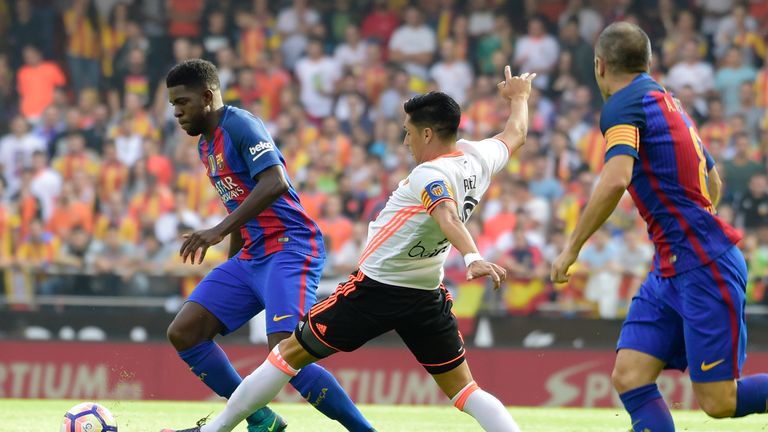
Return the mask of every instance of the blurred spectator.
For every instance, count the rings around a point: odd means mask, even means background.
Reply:
[[[428,66],[431,62],[436,52],[437,44],[434,31],[424,23],[422,12],[415,6],[411,5],[404,9],[404,23],[396,29],[389,41],[389,59],[403,67],[412,76],[424,80],[428,78]]]
[[[359,27],[349,24],[344,32],[344,42],[339,44],[334,51],[334,58],[341,68],[360,66],[365,63],[367,52],[367,42],[361,39]]]
[[[496,20],[493,11],[489,5],[487,0],[470,0],[468,10],[470,11],[468,19],[468,32],[471,37],[476,38],[493,33],[499,30],[495,25],[497,21]]]
[[[66,78],[57,64],[44,60],[38,48],[32,45],[26,45],[23,49],[24,65],[18,70],[17,79],[17,89],[20,99],[19,109],[26,118],[33,121],[37,119],[53,100],[54,89],[66,83]]]
[[[432,66],[429,72],[430,78],[436,82],[439,90],[451,96],[460,106],[465,104],[467,97],[467,93],[472,84],[473,76],[471,68],[467,62],[456,58],[456,47],[455,42],[451,39],[446,39],[440,45],[440,60]]]
[[[704,97],[710,90],[714,89],[714,73],[711,65],[702,60],[698,45],[695,41],[685,41],[681,47],[682,56],[682,60],[671,67],[666,78],[666,85],[672,90],[676,92],[681,90],[685,86],[690,86],[694,91],[698,98]]]
[[[533,17],[528,22],[528,34],[517,39],[513,60],[513,65],[520,71],[537,73],[537,78],[533,83],[540,89],[547,88],[549,81],[549,74],[553,72],[556,64],[559,52],[559,46],[557,41],[554,37],[547,33],[544,21],[539,17]]]
[[[86,143],[84,134],[80,132],[73,132],[67,135],[66,142],[66,149],[64,154],[54,159],[51,166],[61,175],[64,181],[72,180],[75,171],[82,171],[92,176],[96,176],[99,171],[99,159],[97,155],[86,148]]]
[[[755,66],[757,61],[765,58],[766,52],[766,48],[764,39],[757,31],[757,24],[756,19],[748,15],[747,6],[739,1],[733,8],[731,14],[724,19],[720,20],[715,38],[715,54],[717,58],[722,58],[731,47],[741,50],[745,63],[750,66]]]
[[[603,29],[603,19],[598,12],[587,5],[585,5],[583,0],[569,0],[567,9],[563,11],[559,18],[559,26],[564,29],[568,22],[574,22],[578,24],[578,29],[580,37],[590,45],[595,42],[598,34]]]
[[[741,52],[736,48],[729,48],[723,61],[723,65],[717,72],[715,78],[715,88],[722,96],[726,116],[731,116],[739,109],[740,88],[743,83],[750,83],[754,82],[756,75],[756,70],[743,62]]]
[[[579,33],[578,28],[578,21],[572,18],[561,24],[560,37],[559,41],[562,52],[566,52],[570,54],[570,68],[569,72],[575,77],[579,84],[583,84],[592,86],[596,85],[594,80],[593,51],[591,45],[587,43]]]
[[[626,293],[623,297],[628,303],[633,298],[648,273],[654,254],[654,249],[653,245],[643,238],[642,234],[634,230],[623,231],[623,241],[617,249],[617,256],[616,261],[624,277],[629,279]]]
[[[508,270],[508,279],[534,279],[543,278],[547,272],[542,258],[541,251],[535,246],[531,245],[526,237],[524,228],[518,227],[514,229],[513,244],[511,248],[501,253],[496,259],[496,263]]]
[[[322,216],[316,221],[321,230],[325,239],[329,245],[332,252],[335,253],[339,252],[349,240],[353,233],[353,225],[351,221],[342,214],[342,205],[341,198],[337,195],[329,195],[324,204]]]
[[[285,65],[291,69],[295,66],[301,55],[307,48],[308,42],[309,29],[320,22],[320,16],[316,10],[308,6],[307,0],[292,0],[292,6],[284,8],[278,13],[276,26],[275,28],[282,38],[281,49],[283,56]]]
[[[45,143],[38,137],[34,136],[30,131],[30,126],[26,119],[21,115],[17,115],[12,120],[10,133],[0,138],[0,174],[7,183],[7,191],[9,195],[16,193],[20,186],[21,173],[24,168],[31,166],[33,153],[36,151],[46,151]]]
[[[166,0],[167,16],[169,18],[168,27],[168,35],[174,38],[179,37],[196,38],[201,36],[200,25],[204,4],[204,0]]]
[[[101,54],[98,37],[99,21],[94,3],[90,0],[73,0],[72,5],[63,12],[64,27],[68,38],[67,45],[67,55],[70,77],[76,92],[88,87],[98,87],[101,74],[99,58]]]
[[[514,31],[506,15],[501,14],[494,16],[493,27],[493,31],[485,33],[479,36],[474,47],[474,55],[472,59],[477,65],[479,69],[478,73],[489,75],[499,72],[493,60],[494,55],[500,56],[506,61],[511,57],[514,51]],[[470,14],[470,27],[471,25],[472,14]]]
[[[45,153],[41,151],[35,151],[32,158],[31,175],[29,186],[30,190],[40,202],[42,214],[44,220],[49,220],[55,205],[56,198],[61,192],[63,180],[60,174],[47,166],[47,157]]]
[[[586,299],[596,303],[600,318],[616,318],[618,313],[620,274],[621,269],[618,264],[618,251],[610,242],[609,234],[602,229],[595,233],[591,243],[586,246],[580,255],[580,262],[585,265],[583,269],[588,275],[586,289],[584,295]]]
[[[739,133],[733,137],[735,152],[732,158],[723,164],[724,172],[724,192],[723,197],[726,202],[732,202],[736,200],[746,192],[751,178],[765,169],[751,157],[752,150],[749,138],[746,133]]]
[[[115,140],[107,140],[103,146],[103,158],[101,162],[98,177],[98,197],[101,202],[107,202],[111,196],[122,196],[127,185],[128,177],[128,167],[119,160]]]
[[[45,270],[49,266],[58,261],[61,250],[61,244],[60,239],[51,233],[45,230],[43,222],[36,218],[30,221],[28,234],[21,239],[20,243],[16,249],[15,260],[16,265],[27,271],[38,272]]]
[[[202,42],[205,52],[205,57],[210,60],[215,59],[216,53],[226,48],[231,48],[232,44],[231,36],[227,32],[227,28],[228,24],[226,16],[222,10],[215,10],[204,16],[204,19],[206,23],[204,33],[202,38]]]
[[[662,47],[663,63],[665,67],[669,68],[684,60],[683,56],[684,52],[683,48],[685,44],[690,42],[696,45],[700,56],[706,57],[708,45],[706,39],[696,30],[696,18],[690,10],[683,9],[678,12],[674,26],[667,24],[668,28],[666,37],[663,42]]]
[[[301,58],[296,64],[295,72],[301,88],[300,99],[307,113],[313,120],[317,121],[330,115],[333,107],[333,92],[336,81],[340,78],[340,71],[339,64],[331,57],[324,55],[322,41],[318,39],[311,39],[308,44],[306,57]]]
[[[375,39],[383,46],[388,46],[390,38],[400,23],[400,19],[397,13],[388,7],[388,0],[373,0],[371,10],[364,18],[361,25],[361,35],[366,38],[371,38]]]
[[[736,217],[736,225],[740,228],[748,230],[756,230],[763,227],[768,227],[768,178],[763,171],[752,176],[749,180],[748,189],[738,201],[735,207]]]
[[[137,268],[138,262],[138,255],[135,247],[121,238],[119,228],[115,225],[110,225],[104,234],[104,238],[91,243],[85,256],[87,269],[95,274],[92,287],[95,293],[103,295],[115,295],[124,294]]]

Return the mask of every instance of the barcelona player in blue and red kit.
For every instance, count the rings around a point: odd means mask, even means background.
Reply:
[[[694,392],[701,409],[714,418],[733,417],[766,412],[768,401],[768,374],[740,377],[745,356],[746,332],[744,313],[747,270],[744,258],[736,245],[740,238],[739,233],[715,215],[721,184],[714,162],[702,145],[693,122],[677,100],[648,75],[651,49],[647,35],[636,25],[620,22],[609,26],[600,34],[595,51],[595,70],[597,82],[606,101],[601,118],[601,128],[606,140],[605,165],[597,185],[564,251],[553,263],[551,276],[554,282],[567,282],[569,267],[574,263],[583,244],[608,218],[627,189],[646,223],[656,250],[652,270],[631,304],[619,338],[612,381],[631,417],[633,431],[667,432],[676,430],[670,412],[656,385],[656,380],[663,368],[689,370]]]
[[[235,331],[263,309],[266,313],[269,349],[289,335],[303,316],[315,302],[315,294],[325,259],[322,236],[316,223],[308,217],[286,175],[284,159],[261,121],[245,110],[223,105],[217,71],[212,63],[202,60],[190,60],[173,67],[166,78],[170,102],[181,128],[191,136],[201,135],[197,148],[210,180],[228,211],[228,216],[213,228],[195,232],[185,237],[180,252],[183,261],[202,262],[208,248],[230,235],[230,259],[212,270],[198,285],[169,327],[168,337],[192,372],[221,397],[229,398],[242,380],[220,347],[213,340],[216,335]],[[291,383],[318,410],[353,431],[373,430],[331,374],[317,365],[296,376]],[[284,430],[285,421],[266,407],[248,417],[248,432]]]

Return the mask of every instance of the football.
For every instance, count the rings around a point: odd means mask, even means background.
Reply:
[[[83,402],[73,407],[65,414],[60,432],[117,432],[117,424],[111,412],[103,406],[94,402]]]

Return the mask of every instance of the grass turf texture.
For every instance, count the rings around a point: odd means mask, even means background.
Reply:
[[[218,413],[223,407],[223,403],[183,402],[99,401],[114,414],[118,422],[120,432],[157,432],[163,427],[191,427],[197,419],[210,413]],[[524,432],[626,432],[630,426],[629,417],[620,409],[546,408],[509,408]],[[481,431],[472,418],[449,406],[397,406],[363,405],[361,410],[380,432],[424,432]],[[3,415],[0,424],[0,432],[57,432],[65,412],[81,401],[0,399],[0,411]],[[676,421],[677,431],[713,432],[744,431],[768,431],[768,416],[753,416],[742,419],[715,420],[698,411],[674,411],[673,415]],[[273,408],[287,419],[289,432],[331,432],[345,430],[305,404],[272,404]],[[236,431],[245,432],[244,423]]]

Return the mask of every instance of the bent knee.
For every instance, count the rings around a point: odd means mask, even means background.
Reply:
[[[611,376],[611,381],[616,391],[620,394],[651,383],[647,377],[640,373],[631,369],[621,367],[617,365],[613,370]]]
[[[199,330],[194,328],[190,328],[190,326],[181,325],[174,321],[169,326],[166,333],[167,338],[177,351],[181,351],[192,348],[204,340]]]

